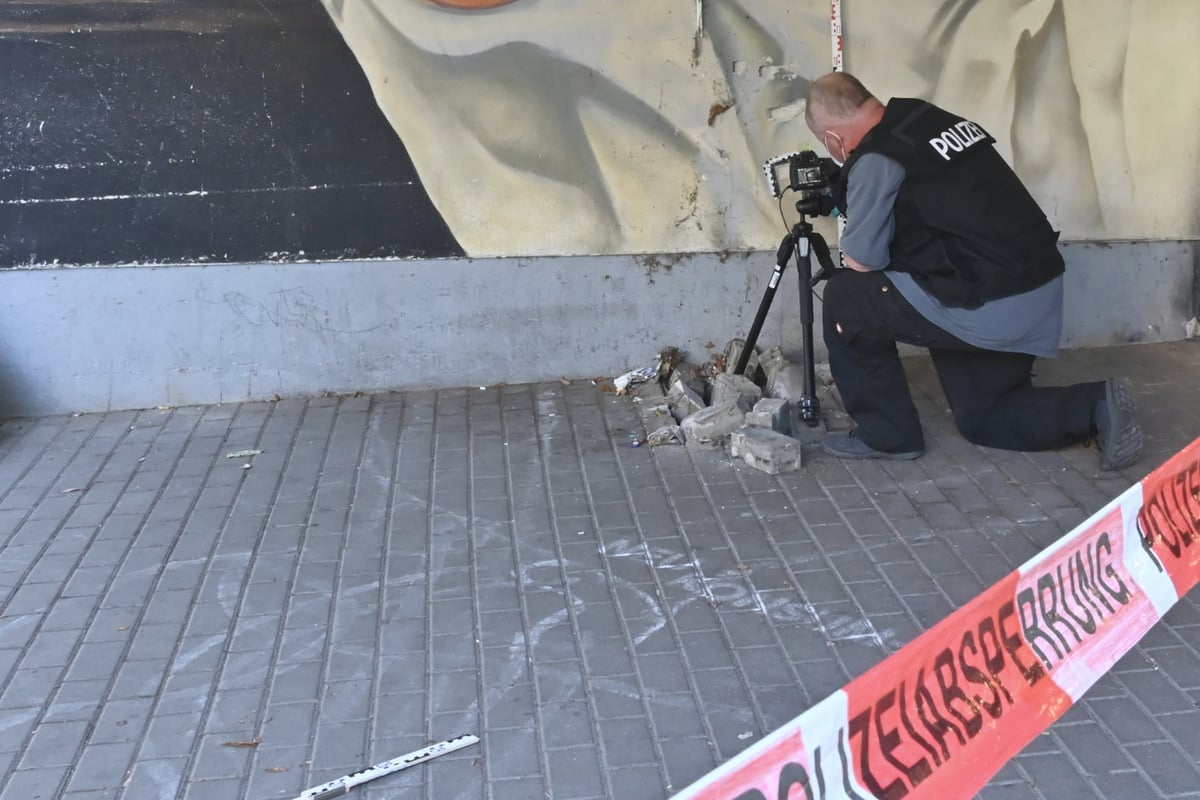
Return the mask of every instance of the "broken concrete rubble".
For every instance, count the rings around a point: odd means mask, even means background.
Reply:
[[[814,371],[816,380],[818,385],[830,386],[834,383],[829,362],[819,362],[814,365]]]
[[[782,398],[761,398],[747,415],[746,420],[748,426],[761,427],[773,430],[784,435],[790,434],[791,430],[788,401]]]
[[[723,353],[724,357],[725,372],[733,375],[745,345],[745,339],[735,338],[728,343]],[[750,356],[743,374],[754,382],[759,383],[763,381],[764,377],[758,354],[755,350]]]
[[[774,379],[775,375],[782,366],[788,362],[779,346],[774,346],[759,356],[760,365],[763,373],[764,385],[769,385]]]
[[[658,358],[662,367],[658,382],[640,385],[637,392],[645,430],[652,432],[637,441],[656,447],[684,442],[689,445],[721,448],[755,468],[774,474],[801,467],[803,446],[814,443],[820,431],[794,419],[804,391],[803,367],[789,361],[776,346],[751,358],[745,375],[733,374],[743,341],[735,339],[702,366],[687,361],[684,353],[674,348],[664,349]],[[848,429],[850,421],[843,411],[826,364],[816,365],[816,390],[826,431]]]
[[[742,409],[743,413],[749,412],[762,396],[762,389],[747,377],[728,373],[723,373],[714,377],[712,384],[712,403],[716,405],[732,400]]]
[[[816,394],[820,404],[821,424],[824,430],[828,432],[847,432],[853,429],[854,425],[853,420],[843,407],[840,396],[837,391],[835,386],[831,383],[826,385],[819,385]]]
[[[776,371],[768,384],[766,393],[769,397],[780,398],[797,401],[804,396],[804,370],[799,364],[785,363]]]
[[[663,383],[665,390],[669,393],[677,382],[681,382],[707,401],[709,379],[704,366],[685,361],[679,363],[668,372],[663,375]]]
[[[702,409],[707,405],[701,392],[696,390],[691,382],[677,373],[671,376],[667,396],[668,405],[677,420],[681,420]]]
[[[732,433],[730,440],[730,452],[733,457],[740,458],[753,467],[772,474],[796,470],[802,465],[802,450],[800,441],[767,428],[748,426]]]
[[[706,443],[714,443],[745,425],[745,414],[736,400],[726,400],[721,403],[708,406],[687,417],[679,423],[687,442]]]

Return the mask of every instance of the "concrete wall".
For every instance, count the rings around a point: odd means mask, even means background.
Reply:
[[[0,414],[8,416],[256,400],[287,396],[610,376],[651,363],[661,346],[678,345],[703,362],[710,349],[747,332],[772,270],[773,253],[664,257],[626,256],[489,260],[449,260],[7,270],[0,273]],[[1200,243],[1192,242],[1066,243],[1068,293],[1065,347],[1182,339],[1186,320],[1194,316]],[[759,344],[780,344],[795,357],[800,349],[797,278],[787,271]]]

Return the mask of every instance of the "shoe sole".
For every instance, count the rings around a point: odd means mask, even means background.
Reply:
[[[1101,444],[1101,470],[1117,470],[1130,465],[1137,460],[1143,450],[1143,434],[1135,419],[1137,410],[1136,397],[1132,384],[1126,379],[1107,379],[1106,384],[1106,400],[1109,409],[1110,429]]]
[[[897,453],[889,453],[878,450],[871,454],[842,452],[823,444],[822,447],[825,453],[841,459],[854,460],[885,460],[898,461],[913,460],[921,457],[922,452],[916,451]]]

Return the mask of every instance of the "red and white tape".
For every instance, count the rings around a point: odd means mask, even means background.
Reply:
[[[832,53],[832,71],[839,72],[844,71],[843,36],[841,6],[841,0],[831,0],[831,31]]]
[[[675,800],[892,800],[899,798],[946,800],[973,797],[1012,756],[1063,714],[1156,623],[1177,600],[1200,581],[1200,444],[1197,440],[1050,547],[871,670],[675,796]]]
[[[831,0],[830,25],[832,57],[832,72],[844,72],[844,43],[841,0]],[[844,252],[840,248],[840,242],[844,236],[847,223],[847,219],[842,208],[842,213],[838,215],[837,225],[839,240],[839,248],[837,253],[839,266],[845,268]]]

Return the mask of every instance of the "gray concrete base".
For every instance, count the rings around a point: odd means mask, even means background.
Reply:
[[[0,271],[0,415],[35,415],[171,405],[224,403],[329,393],[495,384],[615,375],[651,363],[661,346],[675,345],[699,361],[749,328],[773,267],[772,254],[308,263],[153,267],[86,267]],[[1200,248],[1196,242],[1064,243],[1068,272],[1065,348],[1182,339],[1185,322],[1196,314],[1195,287]],[[760,346],[781,345],[790,358],[798,358],[801,346],[796,275],[788,270],[759,341]]]

